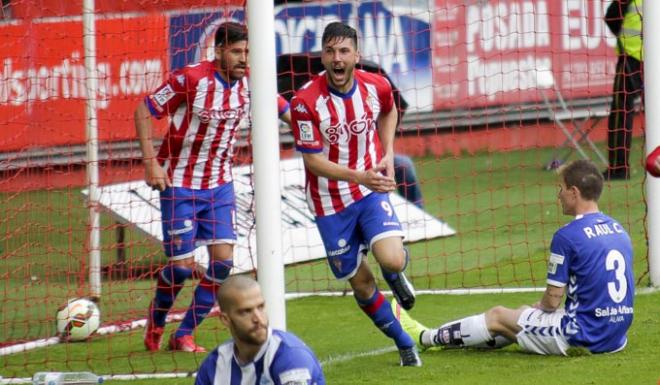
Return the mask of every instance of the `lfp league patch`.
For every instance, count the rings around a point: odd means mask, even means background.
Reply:
[[[304,142],[315,142],[314,138],[312,126],[312,122],[310,121],[298,121],[297,123],[298,127],[300,140]]]
[[[167,85],[158,91],[153,95],[153,98],[159,106],[163,106],[170,100],[175,96],[175,92],[169,84],[167,84]]]

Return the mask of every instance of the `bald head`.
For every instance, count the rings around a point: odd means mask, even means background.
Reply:
[[[229,311],[230,307],[234,305],[238,297],[237,294],[244,293],[255,287],[260,288],[259,283],[250,276],[242,275],[234,275],[224,281],[218,290],[217,295],[217,301],[221,311],[225,312]]]

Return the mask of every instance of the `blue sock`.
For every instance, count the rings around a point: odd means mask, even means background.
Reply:
[[[161,271],[158,275],[158,282],[155,297],[150,308],[150,316],[155,326],[162,327],[165,325],[166,317],[176,298],[179,292],[183,287],[186,279],[190,278],[193,272],[189,268],[168,264]]]
[[[399,321],[395,317],[388,302],[382,294],[377,288],[371,299],[365,301],[355,298],[361,308],[372,320],[377,327],[386,335],[394,340],[396,345],[399,349],[412,347],[416,344],[412,339],[402,328]]]
[[[196,327],[200,325],[209,313],[216,301],[216,292],[220,284],[228,277],[233,265],[233,260],[227,260],[223,261],[214,261],[210,263],[207,271],[195,290],[192,302],[186,313],[182,322],[179,327],[175,332],[176,338],[186,335],[191,335]]]

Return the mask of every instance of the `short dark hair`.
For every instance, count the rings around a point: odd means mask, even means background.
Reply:
[[[248,41],[248,36],[247,27],[242,24],[234,22],[225,22],[219,25],[215,33],[215,46],[225,46],[233,44],[240,41]]]
[[[580,159],[582,160],[576,160],[561,168],[560,170],[560,174],[566,187],[577,187],[584,199],[593,201],[597,201],[602,193],[603,185],[603,177],[597,166],[592,161]]]
[[[222,311],[227,312],[235,303],[235,296],[230,293],[234,291],[243,292],[256,286],[260,287],[257,281],[253,278],[247,275],[234,275],[227,278],[217,290],[216,294],[217,302],[221,310]]]
[[[357,49],[358,45],[357,36],[357,31],[350,26],[341,22],[332,22],[325,27],[322,37],[322,44],[324,45],[331,41],[330,40],[347,38],[352,40],[356,49]]]

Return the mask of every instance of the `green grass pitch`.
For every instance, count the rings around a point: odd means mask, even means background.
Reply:
[[[409,272],[417,289],[544,287],[547,250],[554,230],[571,219],[562,215],[556,203],[557,182],[555,173],[541,170],[551,153],[546,149],[498,153],[484,153],[438,158],[431,156],[415,158],[428,212],[448,222],[459,235],[411,245],[412,259]],[[569,357],[540,357],[522,353],[515,346],[499,351],[479,352],[458,350],[425,353],[423,368],[400,368],[391,344],[356,307],[351,296],[306,298],[287,302],[288,328],[303,338],[316,352],[322,363],[329,384],[460,384],[656,384],[660,378],[660,320],[660,293],[637,295],[635,306],[635,317],[627,349],[619,354]],[[78,261],[84,253],[86,212],[78,189],[0,194],[0,206],[5,214],[0,222],[0,292],[0,342],[34,339],[54,335],[54,310],[69,297],[81,294],[77,288],[87,278]],[[66,344],[0,357],[0,377],[29,377],[38,370],[90,370],[102,374],[193,372],[205,356],[163,351],[155,354],[144,352],[141,329],[108,337],[95,337],[89,343]],[[643,176],[638,151],[634,151],[632,180],[606,184],[600,208],[620,221],[631,234],[635,251],[635,275],[640,289],[648,285],[643,190]],[[450,295],[421,296],[412,314],[431,327],[444,321],[482,311],[495,304],[514,306],[535,302],[541,293],[458,296]],[[104,281],[101,305],[104,322],[143,317],[153,290],[153,281],[136,276],[129,280]],[[286,268],[286,291],[346,291],[346,284],[334,281],[324,260]],[[136,232],[129,231],[126,238],[129,264],[151,267],[165,262],[159,247]],[[208,319],[196,334],[199,342],[210,348],[228,337],[217,319]],[[115,260],[113,220],[104,214],[102,238],[104,264]],[[191,378],[139,380],[132,383],[171,385],[193,383]],[[189,303],[192,285],[188,284],[175,304],[180,310]]]

